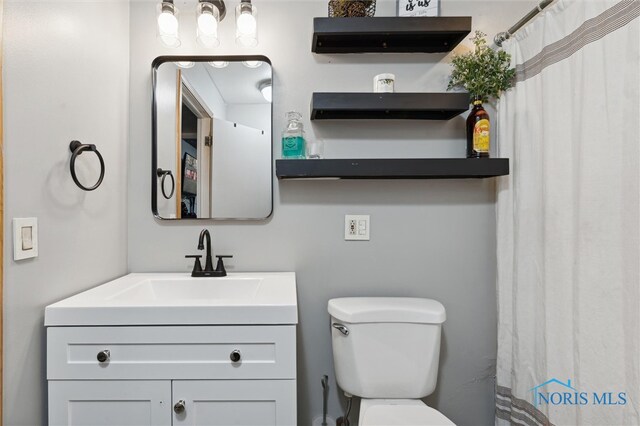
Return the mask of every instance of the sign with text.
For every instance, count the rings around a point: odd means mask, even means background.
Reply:
[[[408,16],[412,17],[425,16],[439,16],[439,0],[398,0],[398,16]]]

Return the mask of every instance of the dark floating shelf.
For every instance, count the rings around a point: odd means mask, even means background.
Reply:
[[[312,51],[316,53],[379,53],[383,52],[404,53],[432,53],[449,52],[463,40],[471,31],[471,17],[374,17],[370,18],[314,18],[314,31],[312,45]]]
[[[276,160],[276,175],[280,179],[442,179],[486,178],[509,175],[509,159],[497,158],[476,159],[456,158],[450,159],[428,158],[426,159],[322,159],[294,160],[282,159]]]
[[[470,101],[469,93],[314,93],[312,97],[311,112],[311,120],[368,119],[442,120],[448,120],[468,110]]]

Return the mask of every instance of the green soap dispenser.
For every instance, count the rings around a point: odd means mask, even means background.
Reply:
[[[306,154],[304,129],[301,121],[302,117],[300,113],[292,111],[285,114],[288,121],[285,129],[282,134],[282,158],[287,159],[304,159]]]

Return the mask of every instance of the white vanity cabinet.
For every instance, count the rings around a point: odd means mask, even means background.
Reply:
[[[157,426],[172,425],[296,425],[296,337],[295,325],[181,326],[82,327],[47,327],[47,375],[49,383],[49,425],[98,425],[102,426],[149,425]]]
[[[48,306],[45,311],[45,325],[47,329],[47,371],[50,426],[142,426],[195,425],[292,426],[296,424],[296,326],[298,322],[296,280],[294,272],[250,273],[233,273],[217,278],[195,278],[183,273],[132,273]]]

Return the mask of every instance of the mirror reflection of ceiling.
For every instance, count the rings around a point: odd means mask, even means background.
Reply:
[[[259,89],[260,82],[271,79],[271,66],[267,63],[262,63],[262,65],[256,68],[250,68],[239,62],[231,62],[224,68],[216,68],[205,62],[199,62],[192,68],[181,70],[188,81],[189,77],[198,74],[202,75],[204,70],[218,90],[223,99],[226,104],[268,104]]]

